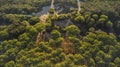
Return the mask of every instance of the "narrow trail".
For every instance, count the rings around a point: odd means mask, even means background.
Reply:
[[[39,18],[41,22],[45,23],[46,20],[49,14],[49,12],[46,13],[48,14],[44,14],[41,16]],[[54,0],[52,0],[51,3],[50,9],[51,8],[55,9],[54,8]]]
[[[45,14],[39,17],[39,18],[41,22],[45,24],[45,22],[48,16],[48,14]]]
[[[38,34],[36,38],[36,46],[39,46],[39,44],[42,40],[42,32],[38,32]],[[49,14],[49,12],[46,13],[48,14],[44,14],[39,17],[40,20],[44,25]],[[54,0],[52,0],[51,3],[50,9],[51,8],[55,9],[54,8]]]
[[[42,41],[42,32],[38,32],[36,39],[36,47],[38,47],[40,42]],[[41,22],[41,24],[45,25],[46,20],[48,16],[48,14],[45,14],[39,17],[39,18]]]
[[[77,0],[78,8],[78,14],[81,10],[81,7],[80,0]]]
[[[52,0],[51,3],[51,8],[54,8],[54,0]]]

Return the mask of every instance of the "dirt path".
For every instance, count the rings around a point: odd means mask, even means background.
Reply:
[[[78,6],[78,14],[81,10],[81,7],[80,0],[77,0]]]
[[[54,0],[52,0],[51,4],[51,8],[54,8]]]
[[[47,13],[40,16],[39,18],[42,23],[45,24],[47,18],[49,14],[49,12],[47,12]],[[36,46],[39,46],[39,44],[42,40],[42,33],[40,32],[38,32],[38,34],[36,38]],[[51,4],[50,8],[54,8],[54,0],[52,0],[51,3]]]

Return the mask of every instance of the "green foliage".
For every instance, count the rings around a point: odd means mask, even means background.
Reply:
[[[112,28],[113,27],[113,23],[110,21],[109,20],[106,24],[106,26]]]
[[[116,57],[114,61],[117,67],[118,66],[119,67],[120,65],[120,58],[118,57]]]
[[[111,67],[115,67],[115,63],[109,63],[109,65],[107,66]]]
[[[101,15],[100,18],[108,19],[108,16],[104,15]]]
[[[88,66],[90,67],[94,67],[95,66],[95,62],[94,59],[90,58],[90,60]]]
[[[55,8],[51,8],[49,11],[49,13],[53,14],[55,10],[53,9]]]
[[[84,23],[85,20],[83,16],[76,16],[78,17],[74,18],[74,22],[79,23]]]
[[[5,67],[15,67],[15,62],[13,61],[9,61],[9,62],[5,64]]]
[[[118,35],[120,34],[119,29],[120,29],[119,16],[119,1],[110,1],[106,0],[102,1],[103,0],[95,1],[92,0],[88,1],[84,0],[81,2],[81,9],[80,13],[77,13],[76,5],[77,1],[78,0],[54,0],[56,1],[54,2],[59,4],[57,6],[56,4],[54,9],[51,8],[49,12],[52,14],[48,14],[47,18],[44,23],[40,21],[39,17],[35,16],[37,12],[41,11],[43,6],[50,5],[51,0],[1,0],[0,3],[0,56],[0,67],[119,67],[120,65],[120,40]],[[74,9],[70,11],[69,10],[72,5]],[[58,10],[60,9],[63,8],[63,11],[59,12]],[[34,46],[36,45],[39,40],[38,46]],[[53,13],[56,12],[56,14]],[[37,34],[40,33],[42,34]]]
[[[89,26],[93,26],[95,22],[95,19],[91,18],[90,17],[90,21],[89,24],[88,22]]]
[[[79,34],[80,32],[79,28],[78,27],[74,25],[71,25],[65,28],[65,29],[67,32],[69,36],[75,36]]]
[[[77,54],[73,57],[75,57],[74,60],[73,60],[76,65],[82,65],[84,62],[84,57],[82,55],[78,54]]]
[[[38,32],[44,32],[45,30],[45,25],[41,23],[37,23],[33,26],[37,29]]]
[[[63,38],[59,37],[61,38],[57,38],[56,40],[52,39],[50,39],[49,44],[53,47],[60,47],[63,41]]]
[[[60,37],[61,35],[61,33],[59,31],[55,30],[54,29],[51,33],[53,39],[56,39]]]
[[[31,19],[30,17],[29,23],[32,25],[37,24],[35,23],[39,22],[40,19],[37,17],[32,17]]]
[[[56,18],[59,20],[63,20],[68,18],[69,17],[65,14],[61,14]]]
[[[100,18],[98,21],[98,23],[102,23],[102,24],[107,20],[104,18]]]
[[[0,66],[4,66],[6,64],[4,63],[8,63],[6,61],[8,58],[8,56],[6,55],[0,55],[0,60],[1,58],[0,62]]]
[[[98,19],[99,18],[97,14],[93,14],[92,16],[94,19]]]
[[[8,37],[9,36],[9,32],[8,34],[7,30],[2,30],[4,31],[0,31],[0,39],[4,39]]]
[[[105,62],[103,61],[99,61],[98,63],[98,67],[105,67]]]
[[[74,37],[69,37],[69,39],[73,44],[73,46],[72,46],[75,52],[77,53],[79,50],[80,45],[81,47],[80,40],[78,38]]]
[[[41,42],[39,47],[40,49],[40,51],[45,52],[46,52],[50,53],[52,50],[52,48],[47,46],[49,45],[45,44],[47,43]]]
[[[37,32],[36,28],[32,27],[34,26],[29,26],[26,28],[27,34],[28,32],[31,36],[36,34]]]
[[[29,41],[30,39],[28,35],[28,33],[24,33],[22,34],[17,38],[21,41]]]

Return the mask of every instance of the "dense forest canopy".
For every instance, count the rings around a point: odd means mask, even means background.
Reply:
[[[120,1],[118,0],[86,0],[0,0],[0,67],[120,67]]]

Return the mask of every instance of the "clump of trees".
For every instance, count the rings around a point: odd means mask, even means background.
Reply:
[[[45,5],[50,5],[50,2],[52,1],[48,0],[39,0],[31,1],[33,0],[26,1],[16,0],[18,1],[14,0],[8,0],[10,1],[5,0],[4,1],[0,1],[1,9],[0,7],[0,12],[5,13],[9,14],[7,13],[19,14],[32,14],[32,13],[40,11],[41,8]]]
[[[102,11],[103,13],[94,12],[88,11],[90,12],[85,12],[77,13],[76,10],[72,10],[70,13],[54,15],[55,14],[50,14],[46,20],[45,22],[41,22],[38,17],[37,17],[33,15],[26,15],[23,11],[22,15],[20,12],[20,14],[13,12],[15,14],[3,14],[3,12],[0,16],[0,45],[0,67],[120,67],[120,49],[119,32],[120,25],[119,21],[115,22],[111,18],[111,17]],[[17,1],[19,2],[19,6],[24,3],[24,4],[33,5],[32,7],[36,7],[37,5],[41,5],[41,6],[45,3],[51,1],[49,0],[34,0],[36,1],[30,0],[28,1],[10,0],[7,2],[6,3],[6,0],[2,1],[4,4],[0,2],[0,6],[5,4],[8,3],[15,5],[16,5]],[[65,3],[70,2],[75,3],[75,0],[66,0]],[[65,27],[62,27],[62,24],[56,25],[57,22],[65,23],[64,24]],[[14,6],[16,11],[18,6]],[[11,11],[14,8],[10,8]],[[66,20],[70,20],[68,21],[66,23]],[[99,2],[95,2],[93,3],[97,3]],[[21,7],[19,8],[23,8],[25,7]],[[4,8],[0,8],[0,10],[2,9]],[[5,11],[8,9],[4,9]],[[60,1],[63,2],[65,1]]]
[[[89,30],[89,28],[93,27],[97,29],[100,29],[109,33],[110,32],[114,32],[115,27],[114,26],[115,23],[112,22],[107,15],[103,14],[99,14],[101,15],[95,13],[85,12],[82,14],[78,14],[74,13],[72,17],[71,16],[73,23],[74,21],[74,24],[80,28],[81,28],[83,33],[87,33],[85,32]]]

